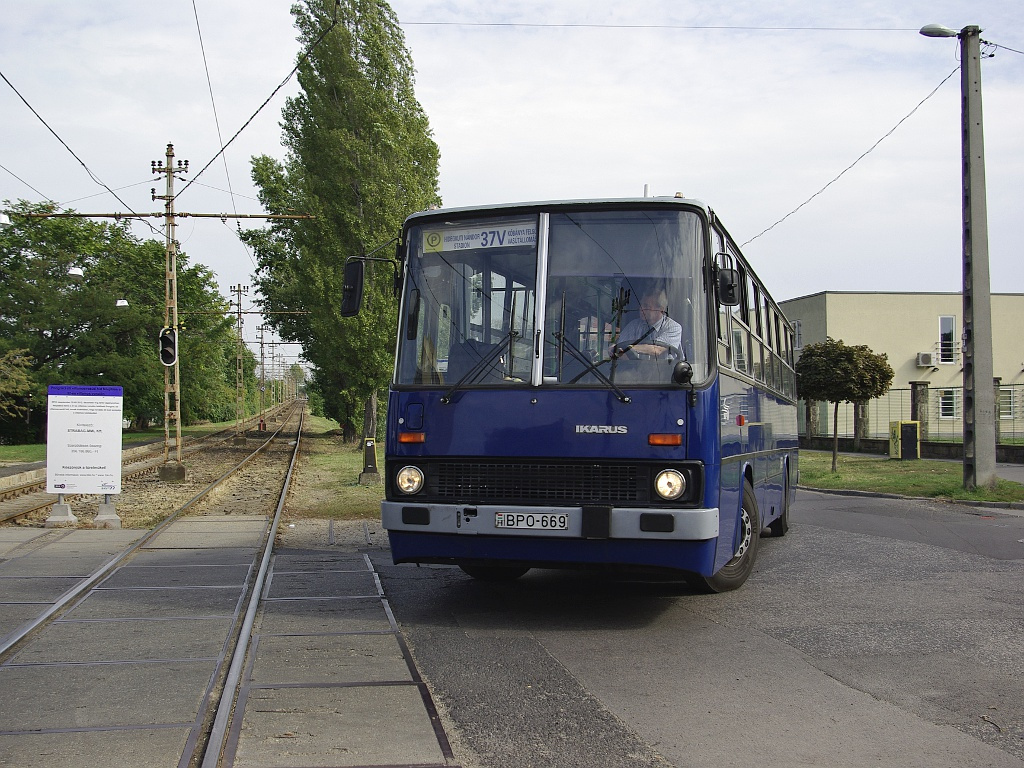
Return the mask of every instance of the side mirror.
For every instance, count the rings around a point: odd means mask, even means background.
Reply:
[[[347,262],[344,269],[343,290],[340,313],[344,317],[352,317],[358,314],[361,306],[364,280],[364,263],[356,258]]]
[[[672,374],[672,382],[678,385],[685,385],[691,382],[693,375],[693,371],[691,365],[685,361],[680,361],[675,364]]]
[[[719,303],[724,306],[736,306],[740,303],[739,288],[739,279],[737,269],[720,268],[717,272],[717,287]]]

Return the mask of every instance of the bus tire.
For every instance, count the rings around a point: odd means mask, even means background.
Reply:
[[[512,581],[517,579],[524,575],[529,569],[528,567],[508,566],[473,565],[464,565],[460,564],[459,567],[467,574],[477,580],[491,582],[499,582]]]
[[[756,557],[761,527],[759,514],[753,490],[749,483],[744,483],[742,503],[740,513],[740,531],[734,556],[713,576],[699,578],[707,592],[717,593],[737,589],[746,581],[752,571]]]
[[[782,515],[767,526],[773,537],[780,537],[786,535],[790,527],[789,518],[789,490],[788,467],[785,476],[782,501]]]

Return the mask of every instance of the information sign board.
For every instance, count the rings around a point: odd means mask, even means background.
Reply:
[[[48,390],[47,460],[47,492],[59,494],[119,494],[121,490],[121,475],[123,388],[116,386],[49,385]]]

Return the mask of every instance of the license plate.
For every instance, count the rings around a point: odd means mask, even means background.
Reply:
[[[569,514],[541,513],[495,512],[495,527],[510,529],[547,530],[568,530],[569,524]]]

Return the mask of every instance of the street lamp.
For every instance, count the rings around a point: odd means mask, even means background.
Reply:
[[[967,25],[959,32],[937,24],[928,24],[919,31],[926,37],[959,37],[961,50],[963,255],[963,436],[964,442],[963,475],[965,488],[994,485],[996,478],[994,365],[993,360],[985,170],[982,113],[980,27]]]

